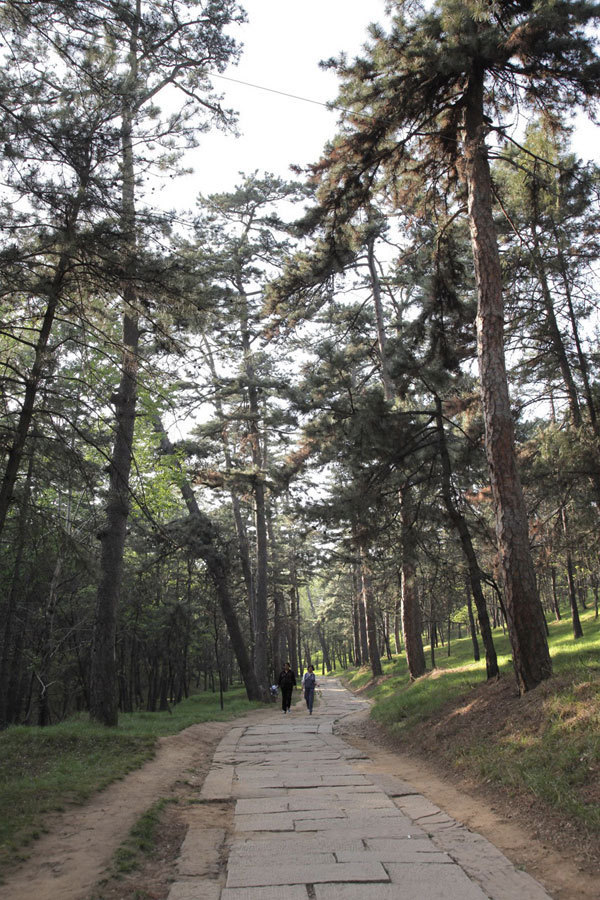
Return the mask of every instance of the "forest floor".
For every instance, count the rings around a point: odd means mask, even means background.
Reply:
[[[154,758],[80,807],[75,807],[47,821],[47,833],[32,846],[30,858],[7,877],[0,889],[0,897],[19,900],[165,900],[174,877],[176,862],[190,819],[205,815],[208,823],[227,828],[232,810],[212,804],[203,808],[198,802],[199,790],[209,768],[216,745],[229,728],[258,720],[266,713],[260,709],[232,722],[197,724],[174,736],[161,738]],[[438,745],[444,722],[438,722],[438,738],[432,736],[432,726],[412,730],[410,753],[364,714],[345,723],[337,733],[368,754],[380,770],[405,779],[447,813],[494,843],[512,862],[540,880],[555,900],[593,900],[598,897],[599,848],[564,819],[524,795],[503,793],[455,774]],[[141,815],[163,797],[172,800],[164,806],[151,853],[140,857],[139,867],[127,873],[117,871],[113,856]],[[511,688],[506,680],[499,682],[484,712],[474,716],[459,716],[460,728],[456,728],[456,711],[444,710],[445,724],[450,740],[467,741],[469,729],[494,729],[509,714]]]

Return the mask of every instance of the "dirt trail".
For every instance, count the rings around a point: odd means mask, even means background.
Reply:
[[[141,768],[102,792],[85,805],[52,818],[46,823],[50,832],[33,845],[30,859],[7,877],[0,889],[1,900],[85,900],[92,895],[106,899],[132,900],[140,895],[161,898],[167,897],[179,847],[191,816],[227,817],[227,811],[180,804],[172,809],[153,858],[148,860],[145,869],[120,882],[108,882],[99,890],[93,890],[105,876],[112,856],[139,817],[158,799],[175,793],[189,801],[195,798],[209,768],[216,745],[230,727],[251,723],[269,712],[258,710],[231,722],[194,725],[177,735],[161,739],[155,757]],[[380,742],[365,713],[335,730],[346,740],[363,750],[374,762],[378,771],[395,775],[410,783],[451,816],[486,837],[508,856],[515,865],[522,866],[542,883],[556,900],[598,900],[598,881],[580,869],[577,858],[568,852],[559,852],[533,836],[527,827],[509,817],[505,808],[494,809],[486,799],[466,790],[463,782],[434,770],[433,766],[396,750],[391,751]],[[173,834],[166,834],[176,820],[179,836],[173,848]]]
[[[141,815],[158,799],[170,794],[178,782],[201,783],[210,765],[216,744],[232,724],[211,722],[192,726],[176,735],[160,739],[155,757],[144,765],[92,798],[88,803],[51,818],[47,823],[49,832],[33,845],[30,859],[8,876],[0,887],[0,897],[6,900],[82,900],[102,877],[114,853]]]

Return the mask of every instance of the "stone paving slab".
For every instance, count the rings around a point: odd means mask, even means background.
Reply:
[[[274,860],[271,866],[230,865],[227,880],[227,887],[240,887],[327,883],[344,882],[359,883],[366,882],[389,883],[390,879],[386,870],[381,863],[375,862],[362,864],[350,863],[337,863],[331,864],[315,862],[311,859],[306,862],[291,861],[282,863]]]
[[[346,885],[322,884],[315,885],[314,900],[489,900],[486,894],[466,879],[465,882],[457,883],[443,881],[434,886],[430,883],[414,883],[410,877],[401,886],[397,884],[364,885],[350,884]],[[522,896],[517,900],[528,900],[527,896]],[[447,865],[444,869],[451,870]]]
[[[230,857],[244,857],[251,860],[254,853],[258,857],[267,857],[270,863],[274,858],[284,857],[289,858],[296,858],[306,854],[335,854],[346,851],[359,851],[364,850],[364,842],[362,838],[348,837],[342,832],[330,839],[325,847],[320,835],[314,832],[297,834],[281,833],[274,835],[246,835],[235,838],[230,851]]]
[[[296,823],[296,831],[321,831],[323,840],[329,840],[332,832],[341,832],[353,837],[361,837],[365,839],[381,837],[395,837],[400,838],[412,836],[416,834],[424,835],[423,831],[408,820],[398,819],[385,819],[378,817],[365,818],[361,817],[353,820],[349,820],[347,825],[339,822],[335,822],[329,825],[327,820],[303,820]]]
[[[203,784],[200,795],[202,800],[206,801],[227,800],[231,799],[232,789],[232,783],[235,769],[233,765],[224,765],[211,768]]]
[[[284,896],[280,886],[274,887],[243,888],[225,889],[221,895],[221,900],[307,900],[308,895],[304,885],[287,885]]]
[[[471,880],[457,864],[418,863],[404,864],[386,864],[387,870],[393,883],[401,886],[403,900],[446,900],[453,897],[459,900],[488,900],[488,895],[483,893],[482,889]]]
[[[177,865],[178,874],[195,876],[218,875],[218,865],[219,851],[224,842],[226,833],[224,828],[202,828],[189,828],[181,850]]]
[[[172,886],[168,900],[487,900],[550,900],[540,884],[513,866],[493,845],[467,830],[401,779],[375,771],[375,764],[332,732],[335,722],[369,706],[349,693],[333,679],[327,679],[316,714],[308,718],[304,705],[299,703],[287,717],[275,710],[259,724],[232,728],[219,745],[201,795],[203,800],[235,800],[233,832],[226,843],[228,854],[227,872],[215,869],[224,833],[215,827],[202,836],[190,828],[179,863],[179,881]]]
[[[433,834],[432,842],[460,861],[461,866],[469,876],[482,885],[494,900],[512,900],[519,897],[529,900],[547,900],[548,895],[542,886],[527,873],[514,867],[501,851],[483,837],[456,823],[454,828]]]
[[[403,797],[411,795],[418,795],[418,791],[411,785],[395,776],[385,773],[370,774],[371,781],[384,791],[390,798]]]
[[[255,868],[259,868],[263,871],[272,868],[274,858],[280,859],[285,857],[296,861],[301,858],[297,844],[292,844],[284,855],[280,852],[282,848],[264,847],[257,849],[255,847],[237,852],[233,850],[230,855],[228,865],[231,870],[240,865]],[[312,846],[304,852],[310,853],[311,866],[333,866],[339,861],[339,854],[331,852],[321,852],[316,846]],[[381,862],[376,859],[370,859],[371,862]],[[354,862],[357,860],[343,860]]]
[[[275,813],[267,815],[243,815],[235,814],[235,821],[236,829],[243,831],[274,832],[277,831],[294,831],[295,823],[294,816],[288,812],[286,813]]]
[[[369,793],[338,795],[319,792],[321,797],[313,796],[311,791],[311,796],[305,797],[291,797],[288,801],[288,810],[295,810],[328,808],[333,804],[337,804],[342,810],[353,811],[358,810],[391,809],[395,808],[392,800],[379,792]]]
[[[396,844],[386,852],[372,849],[365,849],[357,851],[342,851],[336,852],[335,856],[338,862],[380,862],[385,864],[390,863],[438,863],[442,864],[454,862],[448,854],[433,846],[419,847],[418,844],[424,844],[424,841],[400,841],[394,842],[388,842],[388,845]]]
[[[238,800],[235,809],[236,815],[241,814],[253,815],[268,814],[280,812],[287,812],[289,809],[289,800],[287,795],[281,795],[276,797],[262,798],[243,798]]]
[[[362,885],[352,884],[343,885],[327,884],[314,885],[314,900],[415,900],[407,896],[403,893],[399,893],[398,885],[386,884],[371,885],[367,884]],[[419,897],[418,900],[429,900],[425,897]]]
[[[396,806],[416,821],[423,822],[436,821],[440,820],[440,816],[445,817],[446,820],[452,821],[450,817],[445,814],[434,804],[422,795],[415,794],[396,799]]]
[[[196,880],[192,881],[178,882],[171,886],[167,900],[221,900],[221,884],[215,881],[201,881]]]

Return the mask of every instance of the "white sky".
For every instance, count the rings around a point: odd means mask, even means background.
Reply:
[[[194,174],[166,184],[157,203],[161,206],[193,210],[197,195],[232,190],[240,180],[239,173],[266,172],[293,178],[288,167],[293,163],[304,165],[317,160],[326,141],[334,135],[338,114],[317,104],[336,99],[338,82],[335,73],[319,69],[319,61],[345,52],[351,57],[361,53],[369,23],[385,21],[385,0],[240,0],[248,15],[248,22],[235,30],[235,38],[244,45],[240,63],[225,73],[228,77],[318,102],[306,102],[256,88],[214,78],[214,86],[224,94],[223,105],[239,112],[240,138],[214,131],[202,137],[200,145],[185,162],[194,169]],[[579,118],[574,150],[586,159],[597,158],[599,129]]]
[[[319,69],[319,61],[345,52],[351,57],[358,55],[368,36],[367,29],[370,22],[384,20],[385,0],[239,0],[247,12],[248,22],[236,30],[235,36],[244,46],[240,64],[224,73],[229,77],[324,103],[336,98],[338,81],[335,74]],[[192,206],[199,192],[206,193],[231,190],[239,181],[238,173],[258,170],[292,178],[289,167],[293,163],[305,164],[317,160],[326,141],[334,135],[338,114],[321,106],[215,78],[214,85],[224,96],[223,105],[238,112],[241,137],[212,132],[204,136],[189,163],[194,169],[194,175],[183,179],[180,185],[172,185],[167,198],[162,197],[165,205]]]

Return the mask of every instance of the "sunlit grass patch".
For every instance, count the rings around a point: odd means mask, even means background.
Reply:
[[[421,739],[433,735],[432,743],[457,770],[497,787],[528,792],[572,819],[592,833],[600,833],[600,623],[591,609],[581,614],[584,638],[573,640],[571,620],[549,623],[549,642],[555,676],[519,700],[517,694],[508,635],[497,629],[493,635],[503,682],[486,686],[485,660],[473,661],[471,638],[453,641],[449,657],[444,647],[435,648],[436,667],[411,684],[402,658],[383,661],[384,677],[373,681],[369,668],[348,671],[348,684],[354,690],[360,687],[373,702],[372,717],[410,748],[418,731]],[[499,696],[493,690],[503,684],[510,688]],[[424,648],[430,663],[430,648]]]

